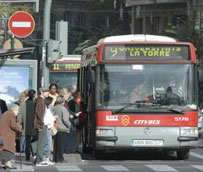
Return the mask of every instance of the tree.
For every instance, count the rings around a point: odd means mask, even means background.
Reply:
[[[196,49],[197,57],[199,57],[201,61],[203,57],[203,23],[201,22],[202,20],[201,12],[193,12],[195,13],[191,16],[187,18],[182,18],[178,17],[177,20],[177,24],[175,25],[168,24],[168,28],[165,30],[165,34],[169,36],[173,37],[179,40],[180,41],[184,41],[193,43]]]
[[[29,4],[19,5],[15,3],[1,3],[1,0],[0,1],[0,18],[8,18],[14,13],[18,11],[25,11],[29,13],[33,13],[32,8]]]
[[[33,13],[32,8],[32,6],[28,4],[23,4],[23,6],[21,2],[20,4],[18,3],[6,3],[2,2],[1,4],[1,0],[0,1],[0,48],[2,47],[4,42],[8,39],[8,20],[12,14],[13,14],[18,11],[25,11],[32,14]]]
[[[76,49],[74,50],[73,54],[81,54],[81,53],[83,50],[84,49],[90,46],[95,44],[97,42],[95,42],[91,40],[85,40],[84,42],[80,43]]]
[[[128,12],[123,9],[124,5],[124,1],[120,0],[91,0],[87,8],[87,14],[86,12],[87,21],[88,21],[86,26],[87,30],[91,31],[91,34],[85,37],[81,40],[81,44],[74,50],[74,53],[81,53],[82,49],[82,47],[87,47],[94,44],[100,39],[109,36],[117,35],[126,34],[130,33],[130,25],[129,27],[130,20],[130,16]]]

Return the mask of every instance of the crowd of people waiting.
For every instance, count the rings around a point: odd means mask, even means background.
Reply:
[[[4,101],[0,100],[0,139],[3,143],[2,160],[1,168],[17,169],[11,162],[14,158],[15,152],[15,142],[16,132],[21,133],[21,150],[25,149],[26,160],[31,162],[31,156],[33,159],[34,166],[45,166],[52,165],[55,163],[62,163],[66,162],[63,156],[64,153],[76,153],[80,144],[81,112],[81,108],[80,104],[82,100],[82,96],[80,92],[77,91],[76,85],[72,85],[71,89],[63,88],[59,90],[57,84],[51,84],[49,88],[43,87],[39,88],[39,96],[36,98],[36,91],[32,89],[22,92],[19,97],[19,101],[9,109],[8,111]]]

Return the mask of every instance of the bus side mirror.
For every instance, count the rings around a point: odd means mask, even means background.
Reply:
[[[203,70],[202,69],[198,71],[199,75],[198,78],[199,82],[203,82]]]
[[[95,83],[95,72],[93,70],[89,69],[87,71],[87,82],[91,84]]]

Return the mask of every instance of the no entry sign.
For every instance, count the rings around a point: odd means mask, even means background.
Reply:
[[[14,36],[21,38],[24,38],[30,35],[33,31],[35,27],[35,22],[32,16],[28,13],[23,11],[20,11],[15,13],[10,17],[8,25],[10,30]]]

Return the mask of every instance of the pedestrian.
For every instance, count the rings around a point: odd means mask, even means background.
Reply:
[[[63,95],[65,99],[65,101],[64,105],[67,110],[69,110],[68,105],[68,101],[71,95],[71,92],[66,88],[62,88],[60,91],[60,95]]]
[[[15,103],[20,106],[21,104],[25,102],[28,98],[28,89],[26,89],[20,93],[19,96],[17,103],[16,101]],[[20,145],[21,149],[20,147],[21,152],[24,152],[25,150],[26,145],[26,141],[24,133],[21,135],[21,138],[18,134],[17,137],[17,139],[21,140],[20,141]]]
[[[45,143],[47,134],[47,128],[44,124],[44,118],[46,105],[45,107],[45,98],[49,96],[49,89],[45,87],[42,87],[39,89],[40,95],[35,101],[36,106],[35,111],[34,127],[38,130],[37,131],[38,136],[37,145],[36,158],[34,162],[34,165],[39,166],[48,166],[48,163],[44,162],[43,159],[43,155],[45,147]]]
[[[69,113],[71,114],[70,116],[70,120],[72,125],[68,138],[68,142],[65,151],[67,153],[76,153],[78,148],[79,143],[78,143],[80,139],[77,137],[81,137],[79,135],[79,126],[80,124],[79,117],[81,113],[80,108],[81,94],[80,92],[76,92],[74,95],[74,98],[69,101],[68,103]]]
[[[166,90],[166,99],[164,103],[164,105],[177,105],[175,106],[181,105],[181,99],[178,94],[174,93],[172,88],[170,85]]]
[[[68,101],[67,99],[68,102],[73,99],[74,99],[74,94],[75,94],[77,90],[77,86],[76,85],[72,85],[70,89],[69,88],[71,95],[69,97]]]
[[[28,89],[27,89],[23,91],[19,94],[19,98],[17,102],[15,103],[18,104],[20,107],[20,104],[26,101],[28,97]]]
[[[72,85],[71,88],[71,93],[74,94],[77,90],[77,85]]]
[[[13,105],[12,105],[10,110],[3,113],[0,118],[0,134],[3,140],[3,144],[2,161],[1,167],[11,169],[16,169],[18,168],[14,166],[11,161],[15,159],[15,146],[16,132],[21,132],[22,130],[22,126],[16,122],[16,117],[18,114],[19,110],[19,106],[15,104]]]
[[[58,88],[57,84],[51,83],[53,84],[50,84],[49,88],[49,92],[50,92],[49,96],[53,98],[53,100],[51,104],[53,106],[54,106],[58,96]]]
[[[5,112],[8,110],[6,103],[4,100],[0,99],[0,116]]]
[[[18,120],[19,123],[23,126],[22,135],[26,136],[25,137],[26,143],[25,150],[26,160],[29,161],[30,161],[30,155],[31,149],[33,152],[31,153],[36,153],[36,151],[34,148],[37,146],[35,145],[37,138],[37,131],[34,127],[35,109],[35,104],[34,102],[35,98],[35,94],[36,94],[35,90],[32,89],[28,91],[28,98],[25,102],[21,103],[19,111]]]
[[[56,119],[53,115],[53,111],[52,113],[50,106],[53,100],[53,98],[52,97],[49,97],[45,98],[45,105],[46,105],[44,120],[44,124],[47,128],[47,132],[45,144],[45,148],[44,152],[45,162],[49,164],[47,165],[54,165],[54,163],[50,161],[51,155],[52,141],[51,130],[54,126],[54,123]]]
[[[67,143],[68,134],[70,130],[71,124],[69,118],[69,114],[68,110],[64,107],[65,99],[63,95],[59,95],[57,99],[57,105],[54,107],[54,111],[57,116],[58,116],[57,123],[57,134],[55,135],[54,142],[54,149],[53,158],[55,162],[65,162],[63,155],[65,151],[66,141]]]

